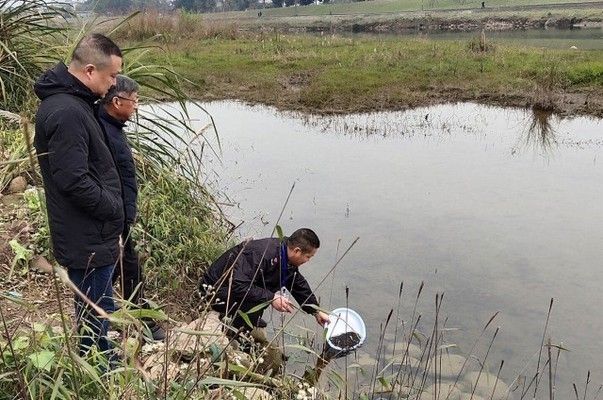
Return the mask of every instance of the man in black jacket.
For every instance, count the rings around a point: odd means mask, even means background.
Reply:
[[[69,66],[60,63],[43,74],[35,84],[34,89],[41,102],[36,116],[34,144],[37,152],[44,184],[47,209],[54,254],[57,261],[67,268],[70,278],[89,299],[109,313],[114,309],[111,278],[119,255],[119,238],[124,226],[124,208],[122,200],[120,179],[103,131],[95,116],[95,104],[115,83],[122,66],[122,55],[118,46],[105,36],[98,34],[91,34],[81,39],[74,49]],[[79,350],[83,353],[96,344],[102,352],[112,348],[106,337],[108,321],[99,319],[92,310],[85,306],[83,300],[76,297],[76,313],[79,324],[85,326]]]
[[[99,119],[106,132],[108,145],[113,155],[121,179],[122,195],[125,213],[125,223],[122,236],[124,242],[122,262],[115,268],[113,278],[114,282],[121,276],[122,297],[139,306],[143,295],[143,273],[130,231],[131,226],[136,221],[138,192],[136,176],[136,169],[131,148],[124,131],[125,124],[134,114],[138,107],[138,85],[134,80],[123,75],[117,75],[116,85],[112,87],[102,100],[102,105],[99,109]],[[145,320],[146,325],[153,340],[165,340],[165,333],[159,324],[151,320]]]
[[[270,305],[277,311],[291,313],[295,307],[286,294],[287,290],[305,312],[313,315],[319,325],[323,326],[329,323],[329,315],[317,309],[318,302],[308,283],[299,271],[299,267],[310,260],[316,253],[321,244],[317,236],[311,229],[303,228],[297,230],[282,242],[276,238],[270,238],[246,241],[228,250],[213,263],[206,272],[200,282],[200,292],[210,303],[212,308],[220,313],[222,318],[226,316],[231,320],[230,325],[237,330],[250,331],[255,340],[264,345],[269,344],[263,331],[267,324],[262,318],[263,308],[251,313],[247,312],[263,304]],[[263,368],[276,370],[280,363],[278,353],[275,348],[271,348],[268,355],[271,360]],[[253,327],[249,326],[238,311],[245,312]]]
[[[200,290],[206,296],[211,293],[213,309],[232,318],[232,325],[236,328],[246,328],[246,323],[237,311],[246,312],[261,304],[269,304],[278,311],[291,313],[294,307],[283,289],[287,289],[304,311],[315,316],[317,323],[322,326],[330,321],[327,314],[317,309],[318,302],[308,283],[299,271],[299,267],[310,260],[316,253],[320,245],[317,235],[311,229],[303,228],[297,230],[281,243],[278,238],[270,238],[246,241],[228,250],[211,265],[202,278]],[[266,327],[265,322],[261,319],[263,309],[248,315],[252,324],[256,327]]]

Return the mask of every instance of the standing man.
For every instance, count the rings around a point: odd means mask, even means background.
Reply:
[[[108,38],[100,34],[91,34],[82,38],[75,48],[68,66],[60,63],[44,73],[34,85],[35,94],[42,100],[36,115],[34,144],[37,152],[44,184],[51,237],[56,260],[67,269],[70,278],[87,297],[107,312],[115,310],[112,295],[112,277],[119,254],[119,238],[124,228],[124,212],[120,179],[102,129],[95,115],[95,104],[115,83],[122,66],[122,54],[118,46]],[[112,347],[106,337],[109,322],[101,318],[80,299],[76,297],[76,314],[81,330],[80,353],[85,354],[94,344],[104,353]]]
[[[317,236],[311,229],[303,228],[295,231],[290,237],[286,237],[282,243],[278,238],[268,238],[244,242],[228,250],[209,267],[201,281],[200,292],[210,299],[213,309],[220,313],[222,317],[227,316],[231,319],[230,325],[237,330],[251,331],[251,335],[262,345],[268,344],[263,328],[268,325],[262,318],[263,308],[247,315],[253,327],[249,327],[238,311],[246,313],[253,308],[262,304],[270,305],[277,311],[289,313],[293,311],[294,305],[287,297],[282,289],[287,289],[305,312],[313,315],[320,326],[330,323],[327,314],[317,309],[318,302],[308,283],[299,271],[299,267],[309,261],[316,253],[321,244]],[[264,369],[278,370],[281,360],[274,348],[268,352],[269,364],[264,365]]]
[[[115,86],[111,87],[103,99],[99,112],[99,119],[106,132],[108,145],[113,155],[121,181],[122,197],[125,213],[125,223],[122,235],[124,243],[122,262],[116,266],[113,277],[114,281],[121,276],[122,297],[136,305],[141,305],[141,299],[143,295],[143,274],[130,232],[130,228],[136,219],[137,207],[137,191],[136,170],[131,148],[124,131],[125,124],[134,114],[138,107],[138,95],[139,85],[133,80],[123,75],[118,75]],[[159,324],[151,320],[145,320],[150,335],[153,340],[165,340],[165,333]]]

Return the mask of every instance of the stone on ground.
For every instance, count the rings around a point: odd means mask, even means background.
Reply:
[[[20,193],[24,192],[27,187],[27,182],[25,178],[21,176],[19,176],[13,179],[12,179],[8,187],[8,192],[12,194]]]
[[[221,329],[221,324],[216,313],[210,311],[206,316],[193,321],[190,323],[179,327],[172,330],[169,341],[168,348],[179,355],[184,359],[191,359],[196,355],[200,353],[206,353],[210,351],[209,347],[215,345],[222,349],[226,347],[229,342],[228,338],[224,335]]]

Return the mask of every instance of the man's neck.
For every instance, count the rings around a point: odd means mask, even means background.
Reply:
[[[123,118],[119,117],[113,107],[109,105],[110,106],[105,106],[104,108],[108,115],[109,115],[118,121],[125,124],[127,121],[128,120],[123,120]]]
[[[85,75],[79,70],[74,67],[73,64],[69,64],[67,67],[68,72],[73,76],[85,86],[88,87],[85,83]]]

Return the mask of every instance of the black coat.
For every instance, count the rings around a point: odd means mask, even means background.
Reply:
[[[126,136],[123,130],[125,124],[108,114],[102,105],[99,110],[99,118],[105,130],[109,147],[113,155],[121,181],[122,187],[122,193],[125,210],[125,220],[128,225],[132,225],[136,218],[137,208],[137,197],[138,191],[136,177],[136,169],[131,149]]]
[[[64,64],[60,63],[40,77],[34,87],[36,95],[42,100],[36,115],[34,144],[37,152],[44,183],[51,236],[57,262],[68,268],[81,269],[108,265],[117,262],[119,251],[118,240],[124,226],[124,210],[121,192],[121,184],[112,155],[106,144],[104,133],[95,115],[94,104],[99,98],[70,73]]]
[[[230,304],[234,301],[241,303],[245,297],[245,303],[251,303],[260,304],[272,300],[275,293],[280,290],[281,269],[280,264],[280,243],[278,238],[266,238],[242,243],[228,250],[214,262],[206,272],[201,282],[217,288],[217,296],[224,301],[228,297],[228,278],[224,279],[224,283],[219,285],[222,276],[227,273],[234,262],[232,288],[230,294]],[[305,278],[301,274],[297,267],[289,265],[286,287],[306,313],[313,314],[318,310],[306,305],[314,305],[318,306],[318,302]]]

